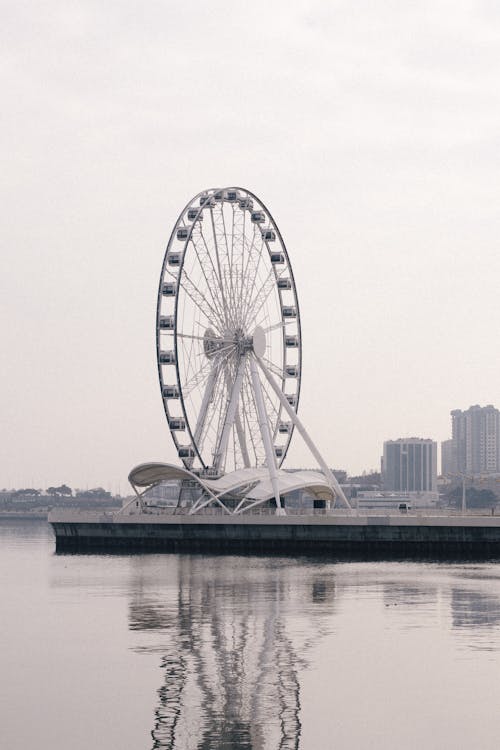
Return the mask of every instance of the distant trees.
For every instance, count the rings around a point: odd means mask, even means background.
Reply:
[[[333,469],[332,468],[332,472],[339,483],[344,484],[347,480],[347,472],[343,470]]]
[[[373,471],[369,473],[363,472],[363,474],[355,476],[349,476],[347,481],[351,484],[357,484],[368,487],[373,485],[380,486],[381,482],[381,476],[380,472]]]
[[[42,490],[37,488],[19,488],[21,489],[0,492],[0,501],[3,510],[16,509],[20,509],[24,510],[44,507],[46,504],[46,500],[42,495]]]
[[[73,492],[71,488],[64,484],[57,487],[54,486],[48,487],[46,491],[48,495],[59,497],[62,496],[72,496]]]
[[[101,487],[86,490],[77,489],[75,492],[75,497],[79,499],[109,499],[112,497],[110,492]]]
[[[58,486],[51,486],[44,490],[37,488],[24,488],[0,491],[0,506],[2,510],[27,510],[51,507],[84,508],[91,509],[120,507],[121,501],[120,497],[113,497],[111,493],[100,487],[82,490],[74,490],[66,484]]]
[[[493,491],[488,489],[478,489],[474,487],[466,488],[466,504],[468,508],[492,507],[496,505],[499,500]],[[457,486],[445,493],[445,498],[448,502],[448,504],[456,507],[460,507],[462,502],[462,486]]]

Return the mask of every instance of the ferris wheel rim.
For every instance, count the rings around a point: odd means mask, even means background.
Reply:
[[[302,371],[302,339],[300,310],[295,278],[287,249],[280,230],[272,214],[262,200],[250,190],[238,186],[221,188],[208,188],[197,193],[184,207],[174,225],[164,255],[157,299],[157,338],[156,343],[158,371],[161,389],[165,387],[162,365],[160,361],[161,343],[161,330],[159,325],[162,301],[162,288],[166,274],[181,280],[189,246],[195,225],[206,206],[198,204],[196,217],[192,220],[182,246],[183,250],[177,276],[167,269],[167,260],[179,228],[184,227],[186,214],[203,195],[211,199],[218,194],[225,195],[229,191],[237,191],[254,200],[265,213],[270,225],[274,230],[279,240],[280,249],[284,254],[286,262],[285,266],[291,283],[290,289],[296,311],[294,322],[297,330],[298,376],[296,380],[294,398],[294,408],[297,413],[300,398]],[[179,401],[192,448],[201,465],[203,472],[212,468],[203,455],[203,449],[194,433],[191,417],[185,399],[183,379],[180,370],[179,343],[179,294],[176,294],[174,305],[174,326],[173,333],[175,360],[175,373],[179,395]],[[286,336],[286,321],[283,314],[284,307],[282,290],[278,286],[278,276],[274,267],[274,282],[272,286],[279,298],[282,347],[282,373],[280,387],[285,394]],[[175,431],[170,425],[171,415],[167,399],[163,398],[164,409],[173,441],[179,455],[181,447]],[[281,466],[288,452],[294,430],[293,423],[277,465]],[[273,438],[277,435],[281,411],[281,407],[277,412]],[[270,254],[269,244],[263,240],[261,248],[265,246]],[[189,459],[182,458],[183,463],[190,469]],[[226,200],[222,196],[221,205]]]

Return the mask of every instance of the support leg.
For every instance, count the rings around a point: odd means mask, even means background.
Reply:
[[[288,402],[286,398],[272,376],[263,364],[261,360],[257,358],[258,364],[267,380],[278,397],[283,407],[298,430],[315,459],[325,475],[335,495],[341,499],[347,509],[351,509],[351,506],[333,473],[326,463],[316,447],[312,441],[297,415]]]
[[[276,511],[277,515],[286,515],[281,503],[275,456],[265,409],[262,389],[254,356],[250,355],[250,372],[258,415],[259,426],[263,441],[265,450],[267,463],[276,502]]]

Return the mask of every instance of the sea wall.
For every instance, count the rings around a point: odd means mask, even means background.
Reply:
[[[457,523],[456,519],[447,524],[445,519],[433,520],[423,523],[413,522],[395,517],[364,520],[343,518],[340,523],[280,519],[276,522],[258,522],[247,519],[222,523],[212,519],[208,522],[191,517],[188,521],[184,518],[161,521],[106,520],[87,522],[83,520],[51,520],[56,536],[56,548],[58,552],[193,552],[326,555],[341,558],[430,558],[471,559],[500,558],[500,526],[497,519],[483,519],[477,523]]]

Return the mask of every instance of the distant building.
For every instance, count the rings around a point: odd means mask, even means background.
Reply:
[[[441,474],[444,475],[457,474],[456,460],[454,456],[453,449],[453,440],[449,439],[441,443]]]
[[[465,411],[455,410],[451,411],[452,422],[451,457],[448,466],[447,473],[468,474],[472,475],[479,474],[500,473],[500,411],[490,404],[484,407],[475,404]]]
[[[382,484],[385,491],[410,493],[417,492],[437,492],[437,443],[429,439],[417,438],[402,438],[397,440],[391,440],[384,442],[384,451],[382,461]]]

